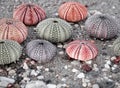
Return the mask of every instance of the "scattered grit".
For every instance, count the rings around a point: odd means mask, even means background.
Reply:
[[[88,39],[96,43],[96,47],[97,46],[99,50],[99,54],[96,59],[92,60],[86,62],[92,69],[85,71],[81,69],[83,64],[83,63],[80,62],[76,60],[69,60],[64,51],[65,45],[66,47],[67,41],[63,44],[57,44],[57,56],[50,63],[44,64],[39,64],[36,62],[28,58],[27,57],[24,53],[18,62],[10,64],[11,65],[0,66],[0,88],[29,88],[33,86],[35,84],[37,88],[120,88],[120,63],[116,64],[112,63],[112,60],[116,59],[111,49],[113,42],[116,38],[115,38],[111,40],[103,41],[89,37],[84,30],[84,22],[80,22],[78,23],[69,23],[73,26],[74,30],[74,33],[72,37],[73,40],[78,39]],[[57,11],[59,6],[64,2],[70,0],[0,0],[0,18],[7,17],[12,17],[12,11],[15,6],[20,4],[24,2],[30,2],[38,4],[45,9],[47,13],[47,17],[58,17],[58,15]],[[90,15],[94,13],[102,13],[109,14],[116,18],[119,22],[120,17],[119,8],[120,1],[118,0],[75,0],[85,4],[88,8],[89,12],[89,16]],[[27,42],[31,41],[29,40],[37,39],[36,34],[36,33],[33,29],[36,27],[32,26],[34,27],[29,27],[29,35],[27,39],[22,45],[24,47],[26,46]]]

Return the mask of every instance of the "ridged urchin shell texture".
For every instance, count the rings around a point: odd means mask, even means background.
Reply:
[[[58,43],[59,42],[63,42],[70,38],[72,34],[72,26],[70,24],[63,20],[58,18],[49,18],[41,22],[37,25],[36,30],[38,34],[39,37],[43,39],[47,40],[51,42]]]
[[[113,43],[112,49],[113,49],[115,55],[120,56],[120,37],[116,39]]]
[[[38,40],[33,40],[28,43],[26,47],[26,52],[27,54],[30,58],[35,60],[39,62],[40,63],[44,63],[49,62],[52,58],[53,60],[53,58],[56,54],[57,49],[56,48],[53,44],[48,41],[44,40],[42,40],[36,39]]]
[[[96,48],[95,44],[91,43],[90,41],[82,40],[77,40],[70,42],[66,48],[66,52],[68,55],[70,57],[74,59],[77,59],[82,61],[86,61],[92,59],[93,59],[97,56],[98,52],[97,47]]]
[[[114,18],[113,18],[110,16],[103,14],[96,14],[92,16],[87,19],[85,23],[85,28],[88,34],[91,36],[102,39],[110,39],[116,36],[118,32],[119,27],[118,27],[117,23]]]
[[[86,18],[87,16],[87,8],[83,5],[81,3],[77,2],[69,1],[71,2],[66,2],[62,4],[59,8],[58,12],[60,17],[61,18],[67,21],[73,22],[77,22],[82,20]]]
[[[20,57],[22,53],[22,48],[19,43],[15,42],[17,41],[9,40],[0,40],[0,65],[8,64],[16,61],[19,60]]]
[[[5,39],[14,40],[20,43],[21,43],[26,39],[28,34],[28,30],[26,26],[20,21],[14,19],[6,18],[2,18],[0,21],[0,39]]]
[[[44,10],[42,8],[35,4],[22,4],[18,6],[17,7],[14,11],[13,14],[13,18],[21,21],[25,24],[28,25],[34,25],[46,18],[46,14]]]

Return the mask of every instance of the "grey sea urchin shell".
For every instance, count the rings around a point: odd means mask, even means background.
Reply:
[[[0,65],[8,64],[16,61],[19,60],[20,55],[21,57],[22,51],[22,47],[20,46],[21,45],[16,42],[12,40],[0,40]]]
[[[55,56],[56,52],[56,47],[51,43],[45,40],[41,40],[37,39],[38,40],[33,40],[28,43],[26,48],[26,52],[29,57],[39,62],[40,63],[44,63],[49,61]]]
[[[118,38],[114,41],[112,49],[113,49],[115,55],[116,55],[120,56],[120,37]]]
[[[39,37],[40,35],[40,38],[45,39],[51,42],[57,43],[58,42],[63,42],[70,38],[72,33],[71,32],[72,26],[70,24],[63,20],[58,18],[49,18],[43,21],[38,24],[36,30],[38,34]]]
[[[116,20],[111,17],[107,15],[101,14],[96,14],[92,16],[87,19],[85,23],[85,28],[88,34],[91,36],[102,39],[108,39],[112,38],[116,36],[118,32],[118,28],[119,29],[116,21],[114,21]]]

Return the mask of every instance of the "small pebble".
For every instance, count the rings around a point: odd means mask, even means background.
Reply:
[[[50,88],[55,88],[58,87],[54,84],[47,84],[47,87]]]
[[[77,76],[77,78],[84,78],[85,76],[85,74],[83,73],[79,73]]]
[[[30,75],[37,76],[39,73],[34,70],[32,70]]]
[[[24,62],[23,65],[23,69],[28,70],[26,69],[30,69],[29,68],[26,62]]]
[[[80,65],[80,62],[75,60],[70,63],[75,66],[76,66]]]
[[[87,87],[87,83],[84,82],[82,85],[83,87]]]
[[[77,24],[74,25],[76,28],[80,26]]]
[[[49,69],[50,68],[45,68],[45,72],[46,70],[48,73]]]
[[[104,65],[106,69],[110,69],[110,66],[107,64]]]
[[[72,72],[76,72],[74,73],[79,72],[77,69],[73,68],[72,71]]]
[[[110,58],[111,60],[112,61],[116,59],[116,57],[114,56]]]
[[[44,76],[39,76],[37,77],[39,80],[44,79]]]
[[[60,42],[57,46],[59,48],[63,48],[63,46]]]
[[[98,84],[93,84],[93,87],[91,88],[100,88]]]
[[[62,50],[57,53],[60,55],[64,55],[66,53]]]
[[[64,69],[68,69],[68,66],[66,65],[65,64]]]
[[[67,80],[64,78],[62,78],[61,81],[65,82]]]
[[[16,71],[14,70],[10,70],[8,74],[11,75],[11,76],[16,74]]]
[[[85,64],[92,64],[92,61],[90,60],[85,62],[87,63]]]

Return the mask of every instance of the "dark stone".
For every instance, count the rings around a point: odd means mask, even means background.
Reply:
[[[16,73],[19,74],[25,72],[25,68],[24,70],[23,67],[21,67],[17,69]]]
[[[104,81],[100,83],[99,82],[100,88],[115,88],[115,82],[109,81]]]

